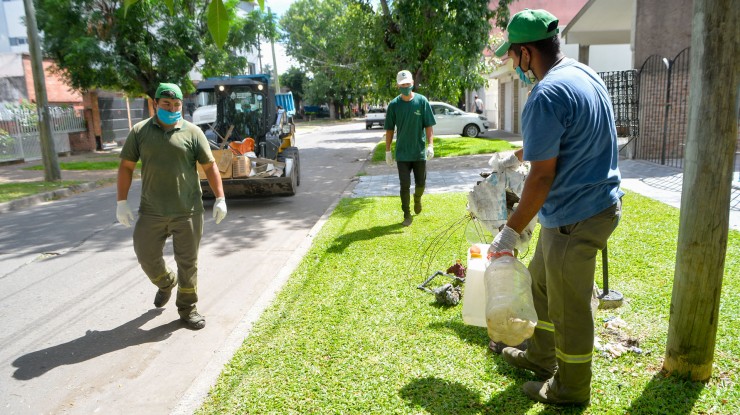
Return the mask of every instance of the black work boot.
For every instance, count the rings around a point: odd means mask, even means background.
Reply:
[[[502,350],[501,355],[505,361],[516,368],[525,369],[533,372],[538,379],[545,380],[551,378],[554,374],[558,366],[552,367],[544,367],[536,364],[528,360],[525,352],[514,347],[507,347]]]
[[[154,302],[154,307],[159,308],[164,307],[170,299],[173,288],[176,286],[176,282],[173,282],[169,287],[159,288],[155,295]]]
[[[420,195],[418,196],[414,195],[414,213],[418,215],[419,214],[422,212],[422,200],[421,202],[422,196]]]
[[[181,320],[185,322],[190,328],[197,330],[204,328],[206,323],[204,316],[200,315],[194,306],[191,311],[187,315],[181,314]]]
[[[407,227],[411,225],[413,220],[412,216],[410,214],[406,214],[402,223],[403,226]]]
[[[565,396],[561,393],[554,378],[550,378],[544,382],[530,381],[525,383],[522,388],[525,394],[531,399],[535,401],[547,404],[574,406],[585,406],[590,404],[590,396],[587,395],[583,397]]]

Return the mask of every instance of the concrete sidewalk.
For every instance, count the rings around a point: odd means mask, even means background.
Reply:
[[[622,179],[622,188],[627,189],[680,209],[683,177],[682,170],[645,161],[622,159],[619,163]],[[471,191],[477,182],[481,180],[480,172],[489,171],[487,161],[490,156],[469,156],[444,159],[432,159],[428,164],[426,193],[462,192]],[[386,166],[383,162],[382,166],[373,166],[366,169],[368,176],[361,176],[352,193],[352,197],[389,196],[398,196],[400,190],[396,167]],[[740,230],[740,186],[733,186],[731,198],[729,228],[735,230]]]

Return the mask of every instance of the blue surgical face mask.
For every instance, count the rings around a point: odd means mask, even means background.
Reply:
[[[412,90],[412,86],[408,86],[410,87],[399,87],[400,91],[402,95],[408,96],[410,95]]]
[[[171,112],[158,107],[157,112],[157,116],[160,121],[165,124],[170,125],[177,123],[181,118],[181,112],[179,111],[175,112]]]
[[[529,85],[533,84],[533,82],[527,74],[522,70],[520,66],[517,66],[515,69],[520,79],[525,85]]]

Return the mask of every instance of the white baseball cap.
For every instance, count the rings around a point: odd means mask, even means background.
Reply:
[[[398,85],[402,84],[409,83],[413,84],[414,83],[412,75],[408,70],[403,70],[399,72],[398,73],[396,79]]]

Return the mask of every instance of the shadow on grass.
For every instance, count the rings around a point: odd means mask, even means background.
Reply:
[[[412,407],[420,407],[430,414],[441,415],[496,414],[523,414],[534,404],[523,395],[520,383],[513,384],[504,390],[494,395],[486,402],[481,402],[480,393],[473,391],[461,383],[453,382],[435,377],[428,377],[412,381],[401,389],[399,395]]]
[[[445,322],[433,323],[428,325],[429,329],[439,330],[452,331],[462,340],[469,344],[478,345],[485,348],[488,344],[489,340],[486,328],[468,325],[466,325],[457,321],[449,321]]]
[[[403,227],[400,223],[390,225],[376,226],[371,228],[355,231],[340,235],[334,240],[327,250],[330,253],[341,253],[351,244],[355,242],[370,240],[378,237],[382,237],[394,233],[399,233]]]
[[[693,382],[673,376],[667,377],[662,373],[657,373],[646,386],[639,398],[633,401],[627,412],[633,415],[649,414],[653,414],[657,413],[679,415],[688,414],[692,413],[693,408],[701,393],[705,387],[705,384],[700,382]]]
[[[370,198],[346,198],[341,200],[339,204],[332,214],[332,216],[347,219],[353,218],[355,214],[359,213],[376,203]]]

